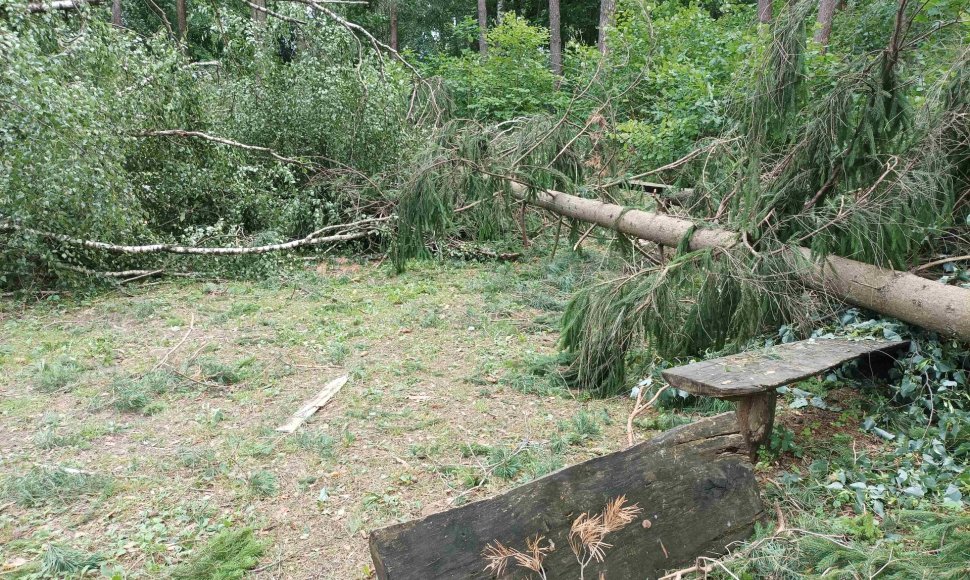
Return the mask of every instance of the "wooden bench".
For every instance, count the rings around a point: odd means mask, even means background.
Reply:
[[[760,351],[752,351],[665,370],[662,374],[670,385],[694,395],[707,396],[736,402],[739,429],[747,444],[752,460],[756,459],[758,449],[770,436],[774,420],[777,388],[818,375],[852,360],[859,360],[863,371],[878,375],[888,369],[894,354],[909,346],[909,341],[898,341],[865,339],[856,340],[839,338],[825,339],[820,338],[774,346]]]

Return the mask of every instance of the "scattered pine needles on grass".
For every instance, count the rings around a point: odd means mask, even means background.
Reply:
[[[40,573],[42,578],[62,578],[80,575],[98,568],[105,559],[102,555],[96,553],[92,554],[83,552],[67,546],[56,544],[48,544],[43,554]]]
[[[190,560],[174,568],[168,577],[174,580],[233,580],[243,578],[248,571],[256,567],[266,547],[255,538],[252,529],[245,528],[236,530],[226,529],[213,536],[208,543],[198,548]]]
[[[112,406],[118,411],[150,415],[157,411],[160,404],[156,401],[157,397],[167,392],[178,383],[177,377],[167,371],[152,371],[141,377],[124,377],[116,380],[111,384]]]
[[[83,496],[110,494],[113,487],[112,479],[106,476],[85,473],[67,468],[36,466],[23,475],[11,476],[4,481],[2,488],[4,496],[24,507],[30,508],[42,505],[65,505],[73,502]]]
[[[44,360],[39,362],[35,369],[34,383],[38,391],[45,393],[54,393],[67,390],[76,382],[83,370],[82,366],[75,360],[65,357],[61,357],[51,361]]]
[[[261,470],[251,474],[246,481],[250,493],[257,497],[271,497],[276,495],[279,490],[279,482],[277,476],[271,472],[265,470]]]

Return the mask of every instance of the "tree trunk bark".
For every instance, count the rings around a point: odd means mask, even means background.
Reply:
[[[606,29],[613,24],[616,5],[616,0],[601,0],[600,11],[598,42],[598,48],[601,54],[606,54],[608,50],[606,39]]]
[[[820,0],[817,21],[820,26],[815,35],[814,40],[821,45],[821,50],[824,55],[828,45],[832,27],[834,15],[838,0]]]
[[[266,8],[266,0],[251,0],[255,6],[251,7],[251,12],[252,20],[258,23],[265,23],[267,14],[264,10],[260,10],[259,8]]]
[[[970,290],[925,279],[915,275],[884,268],[837,256],[829,256],[825,260],[813,262],[799,274],[807,285],[851,304],[900,319],[911,324],[970,342]],[[514,196],[527,203],[563,216],[583,221],[666,246],[675,247],[697,224],[691,221],[667,215],[635,210],[554,191],[541,191],[530,197],[528,188],[520,184],[513,184],[512,191]],[[698,228],[691,236],[688,247],[692,250],[710,248],[729,248],[739,243],[738,233],[716,228]],[[792,259],[811,260],[811,252],[804,248],[792,250]]]
[[[560,0],[549,0],[550,43],[550,64],[552,72],[558,76],[562,74],[562,47],[560,13]]]
[[[186,4],[186,0],[176,0],[177,23],[179,40],[184,43],[187,37],[187,27]]]
[[[758,19],[759,23],[764,24],[770,23],[772,16],[772,0],[758,0]]]
[[[486,0],[478,0],[478,12],[479,34],[479,51],[482,56],[486,56],[488,51],[486,34],[487,32],[487,9]]]
[[[111,21],[113,26],[118,27],[122,27],[122,13],[121,0],[113,0],[112,5],[112,19]]]
[[[391,0],[389,7],[390,33],[389,46],[395,51],[399,51],[398,30],[398,12],[396,0]]]
[[[505,11],[504,6],[504,0],[497,0],[496,7],[497,5],[497,15],[496,13],[497,22],[501,23],[502,17]]]

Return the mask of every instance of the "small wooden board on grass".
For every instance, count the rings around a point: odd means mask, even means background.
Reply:
[[[344,375],[327,383],[321,391],[312,399],[308,401],[282,425],[276,429],[276,431],[286,433],[293,433],[311,416],[320,408],[326,405],[329,401],[344,385],[349,379],[348,375]]]
[[[369,545],[379,580],[496,579],[495,572],[486,570],[485,548],[501,546],[527,552],[527,543],[538,534],[543,537],[541,546],[554,548],[543,556],[542,567],[546,578],[567,579],[580,577],[580,566],[570,546],[570,529],[583,512],[593,517],[602,512],[608,503],[624,496],[627,506],[635,505],[641,510],[633,521],[606,536],[603,563],[592,561],[585,570],[585,578],[598,578],[601,572],[611,580],[658,578],[664,571],[690,564],[698,557],[724,554],[729,544],[749,538],[764,513],[756,479],[733,413],[726,413],[674,429],[652,440],[560,470],[495,497],[419,519],[372,531]],[[527,578],[530,572],[510,561],[502,578]]]

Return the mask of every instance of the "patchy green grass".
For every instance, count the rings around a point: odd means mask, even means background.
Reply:
[[[52,360],[43,359],[36,363],[33,380],[37,389],[41,392],[50,394],[70,388],[79,378],[83,370],[80,364],[74,359],[63,356]]]
[[[92,567],[122,578],[236,578],[258,567],[274,577],[369,578],[368,531],[388,523],[426,515],[492,495],[565,466],[626,447],[629,398],[596,401],[566,388],[563,359],[556,351],[560,310],[572,291],[590,282],[596,261],[563,253],[555,261],[476,265],[420,264],[401,276],[386,268],[335,261],[322,275],[316,270],[262,282],[165,283],[128,289],[134,296],[116,294],[32,305],[0,303],[0,567],[15,577],[70,577]],[[958,507],[970,496],[970,480],[957,462],[948,462],[922,424],[905,439],[891,441],[860,430],[882,396],[829,377],[793,386],[779,398],[778,428],[757,469],[770,505],[777,500],[794,531],[773,539],[774,526],[766,526],[751,557],[726,563],[738,577],[821,575],[831,565],[863,577],[947,577],[963,577],[968,528],[961,513],[922,513],[931,482]],[[657,408],[639,416],[634,424],[637,439],[689,422],[694,416],[730,409],[729,404],[667,390]],[[293,435],[274,431],[329,381],[345,373],[351,379]]]
[[[1,505],[13,503],[0,513],[0,563],[25,574],[83,568],[85,558],[101,558],[97,567],[125,577],[212,577],[220,559],[207,557],[209,540],[226,528],[245,529],[280,563],[273,573],[288,577],[365,578],[369,559],[365,532],[396,520],[418,517],[488,496],[565,466],[624,446],[624,421],[606,424],[603,409],[615,418],[627,413],[628,401],[587,401],[569,394],[559,377],[556,320],[570,288],[584,280],[590,264],[583,258],[559,258],[552,267],[540,262],[494,265],[418,264],[404,275],[393,275],[389,268],[333,262],[324,276],[315,270],[265,282],[166,283],[129,289],[135,296],[113,295],[41,303],[21,312],[21,305],[0,303],[0,363]],[[352,377],[341,391],[292,435],[274,430],[331,379],[344,374]],[[554,450],[557,436],[578,441]],[[580,412],[591,418],[574,426]]]
[[[86,553],[64,545],[51,543],[47,545],[42,557],[42,563],[40,571],[41,577],[51,578],[74,577],[98,570],[105,557],[96,553]]]

